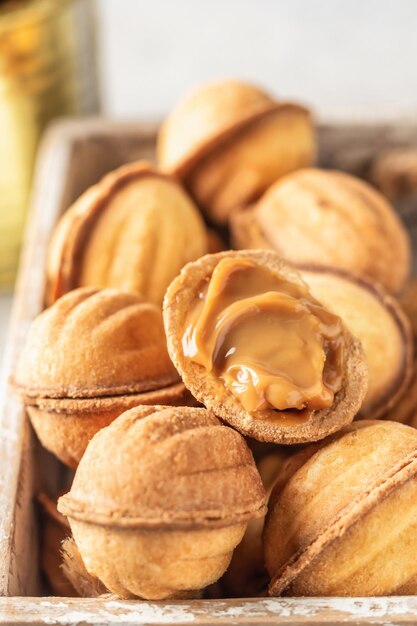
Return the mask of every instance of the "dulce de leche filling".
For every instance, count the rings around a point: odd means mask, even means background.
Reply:
[[[210,278],[202,284],[195,302],[188,313],[182,343],[184,356],[201,365],[221,379],[228,390],[238,399],[245,410],[251,413],[268,409],[310,412],[331,407],[336,392],[341,388],[345,345],[345,336],[340,318],[324,309],[311,295],[306,286],[294,283],[249,259],[225,258],[219,262]]]

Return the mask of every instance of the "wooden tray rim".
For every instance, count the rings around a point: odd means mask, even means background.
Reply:
[[[131,600],[121,600],[104,597],[93,599],[71,599],[55,597],[31,598],[0,598],[0,624],[19,624],[31,626],[50,624],[68,625],[72,624],[102,626],[109,624],[134,624],[146,626],[161,626],[166,623],[175,626],[227,626],[234,624],[240,626],[259,625],[301,626],[302,624],[335,626],[345,624],[365,625],[378,624],[389,626],[417,624],[417,596],[404,597],[362,598],[278,598],[219,600],[199,600],[184,602],[150,602]]]

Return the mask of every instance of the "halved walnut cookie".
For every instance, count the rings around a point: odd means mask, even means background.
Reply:
[[[172,178],[159,172],[147,162],[141,161],[125,165],[109,173],[99,182],[85,191],[61,218],[53,234],[48,250],[46,303],[51,304],[66,292],[77,287],[115,288],[128,292],[138,293],[146,300],[161,305],[166,288],[184,264],[208,252],[207,232],[197,208],[179,184]]]
[[[223,425],[213,414],[201,408],[156,406],[135,408],[125,413],[93,438],[76,472],[71,492],[59,499],[58,510],[68,517],[77,546],[88,571],[95,576],[111,591],[122,597],[140,597],[148,599],[160,599],[194,594],[220,577],[229,565],[233,550],[242,538],[249,520],[265,516],[265,493],[251,453],[244,440],[237,432]]]
[[[263,535],[265,563],[272,579],[269,588],[270,595],[323,596],[375,596],[416,594],[417,588],[417,430],[394,422],[364,420],[350,425],[322,442],[307,447],[287,461],[282,480],[278,480],[271,495]]]
[[[161,311],[157,306],[143,301],[140,296],[107,289],[80,288],[65,295],[35,319],[29,331],[27,341],[16,368],[13,383],[25,403],[33,425],[43,445],[71,467],[76,466],[92,436],[127,409],[140,404],[181,404],[190,399],[168,355]]]
[[[360,342],[351,335],[340,319],[315,300],[297,272],[286,265],[277,254],[271,251],[231,251],[207,256],[187,265],[169,287],[164,302],[164,319],[169,352],[186,386],[198,400],[239,431],[262,441],[291,444],[318,440],[350,423],[360,408],[367,386],[367,367]]]

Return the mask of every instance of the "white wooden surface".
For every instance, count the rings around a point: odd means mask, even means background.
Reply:
[[[111,598],[88,599],[36,598],[18,599],[0,598],[0,625],[16,623],[29,626],[37,626],[50,624],[64,626],[84,626],[89,625],[100,626],[115,625],[161,626],[168,623],[174,626],[273,626],[341,626],[345,624],[360,626],[370,625],[389,626],[415,625],[417,621],[417,597],[393,598],[277,598],[238,600],[207,600],[188,603],[176,602],[153,602],[123,601]]]

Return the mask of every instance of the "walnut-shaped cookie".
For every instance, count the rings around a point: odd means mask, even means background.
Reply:
[[[197,208],[185,192],[174,179],[159,172],[146,162],[140,161],[120,167],[108,174],[99,182],[85,191],[75,203],[64,213],[53,234],[48,250],[46,299],[49,305],[69,290],[84,286],[100,288],[110,287],[139,294],[146,300],[160,305],[167,287],[184,264],[208,252],[207,232]]]
[[[200,407],[136,407],[124,414],[92,439],[77,469],[71,491],[59,500],[58,509],[68,517],[75,541],[87,570],[96,577],[111,591],[124,598],[162,599],[194,594],[219,578],[229,565],[233,550],[243,537],[248,521],[265,515],[265,493],[251,453],[244,440],[236,431],[225,426],[212,414]]]
[[[344,270],[381,284],[390,292],[397,293],[403,288],[410,272],[410,242],[407,232],[395,211],[383,196],[364,181],[345,173],[310,168],[297,171],[284,177],[271,186],[261,199],[246,211],[233,216],[231,225],[234,244],[236,248],[267,248],[276,250],[282,257],[294,264],[318,264]]]
[[[16,367],[13,382],[25,405],[34,428],[42,444],[70,467],[76,466],[92,436],[126,410],[140,404],[182,404],[188,402],[189,397],[168,355],[161,312],[158,306],[143,301],[140,296],[109,289],[80,288],[66,294],[38,316],[30,327],[26,343]]]
[[[324,441],[306,448],[288,462],[285,479],[276,483],[270,498],[263,536],[265,560],[271,579],[269,595],[310,596],[377,596],[417,594],[417,563],[415,557],[417,549],[417,430],[394,422],[363,420],[350,425]]]
[[[322,306],[311,294],[297,272],[287,266],[274,251],[257,251],[225,252],[207,256],[187,265],[169,287],[164,302],[164,320],[170,355],[184,382],[195,398],[239,431],[258,440],[284,444],[304,443],[318,440],[350,423],[359,410],[366,391],[367,369],[361,344],[348,330],[339,317]]]
[[[278,178],[298,168],[311,165],[315,156],[315,140],[313,127],[309,112],[304,108],[293,103],[278,101],[256,86],[232,80],[225,80],[199,86],[187,95],[171,113],[162,125],[158,138],[157,148],[159,163],[163,170],[176,174],[211,219],[220,224],[225,224],[231,212],[255,200]]]
[[[337,270],[315,266],[298,268],[303,279],[307,284],[313,296],[329,309],[341,317],[354,336],[361,341],[366,356],[368,367],[368,389],[359,414],[369,419],[379,417],[395,406],[409,385],[413,369],[413,340],[410,323],[397,300],[381,287],[362,278]]]

